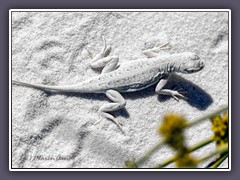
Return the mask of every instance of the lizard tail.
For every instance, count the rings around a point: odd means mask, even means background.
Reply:
[[[68,92],[67,88],[63,87],[55,86],[42,85],[29,83],[13,80],[12,79],[12,84],[20,86],[23,86],[37,89],[50,92],[60,92],[65,91],[63,92]]]

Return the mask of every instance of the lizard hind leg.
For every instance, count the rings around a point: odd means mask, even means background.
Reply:
[[[101,116],[106,118],[112,121],[118,126],[120,130],[124,133],[124,132],[121,126],[122,126],[122,124],[117,122],[116,118],[109,113],[109,112],[117,110],[122,108],[125,107],[126,103],[126,101],[119,92],[118,92],[114,90],[108,90],[106,91],[106,95],[110,100],[114,101],[113,102],[106,104],[105,104],[99,108],[98,112]]]

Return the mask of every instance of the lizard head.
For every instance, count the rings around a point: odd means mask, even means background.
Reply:
[[[204,64],[200,59],[195,53],[188,52],[186,53],[182,53],[180,59],[180,63],[178,69],[179,67],[178,71],[182,73],[188,73],[186,74],[197,72],[203,69],[205,65]]]

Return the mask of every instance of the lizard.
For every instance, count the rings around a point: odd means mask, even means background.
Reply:
[[[123,132],[122,126],[110,112],[126,107],[126,101],[121,94],[125,92],[135,92],[146,88],[154,84],[157,84],[155,90],[156,94],[168,95],[172,96],[175,100],[179,101],[179,98],[188,99],[176,90],[164,89],[172,73],[181,73],[188,74],[197,72],[203,69],[205,65],[204,64],[196,53],[191,52],[187,52],[172,54],[159,55],[160,50],[166,49],[169,44],[169,42],[162,44],[158,43],[152,48],[142,51],[146,58],[130,61],[125,63],[119,64],[119,58],[116,56],[109,56],[111,50],[111,46],[107,46],[105,38],[102,36],[104,44],[101,52],[92,58],[90,65],[92,69],[102,68],[101,74],[97,76],[90,78],[75,85],[63,86],[54,86],[35,84],[12,80],[12,84],[38,89],[44,91],[67,93],[67,92],[78,93],[104,93],[112,102],[103,105],[99,108],[98,113],[101,117],[104,117],[114,122],[120,129]]]

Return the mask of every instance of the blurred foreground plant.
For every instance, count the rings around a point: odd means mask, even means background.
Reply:
[[[195,168],[200,163],[216,155],[219,156],[206,167],[209,168],[217,168],[228,156],[228,105],[210,114],[200,118],[196,120],[191,123],[188,123],[185,118],[181,115],[177,114],[168,114],[163,117],[163,122],[158,129],[159,134],[164,137],[164,141],[160,142],[153,147],[148,151],[142,157],[137,160],[129,160],[125,162],[125,168],[137,168],[143,164],[152,154],[164,145],[167,144],[177,152],[176,155],[166,160],[159,164],[150,168],[162,168],[166,166],[171,163],[175,162],[178,168]],[[191,127],[205,120],[209,120],[210,119],[212,123],[212,128],[214,135],[198,143],[191,147],[186,147],[185,143],[185,139],[183,133],[185,128]],[[191,156],[191,152],[192,152],[214,141],[216,142],[217,147],[216,151],[200,159],[196,159]]]

